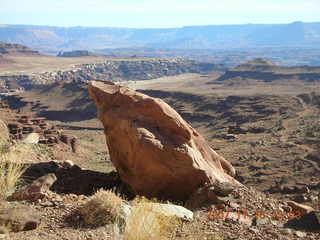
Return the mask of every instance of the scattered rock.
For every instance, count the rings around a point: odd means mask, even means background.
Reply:
[[[196,190],[189,198],[185,203],[185,207],[189,209],[195,210],[205,206],[208,206],[214,204],[229,204],[235,200],[227,195],[229,195],[236,189],[236,185],[224,182],[220,183],[216,183],[209,185],[207,185],[203,187]]]
[[[176,217],[180,219],[189,220],[189,221],[193,220],[193,212],[181,206],[176,205],[172,204],[151,203],[150,203],[147,203],[151,205],[151,209],[163,215],[170,217]]]
[[[0,225],[3,226],[7,226],[8,231],[16,232],[20,231],[24,231],[36,229],[40,224],[40,215],[34,210],[27,206],[20,205],[18,206],[13,206],[2,208],[0,208]]]
[[[293,201],[287,201],[287,204],[294,210],[292,211],[296,211],[300,213],[301,213],[301,215],[307,214],[313,211],[315,211],[314,208],[313,208],[309,206],[297,203]]]
[[[240,185],[234,178],[235,170],[230,163],[212,149],[202,136],[181,118],[179,114],[163,101],[114,84],[110,82],[106,83],[93,81],[89,85],[89,93],[95,103],[98,110],[98,116],[104,127],[111,159],[124,182],[128,184],[136,194],[163,199],[185,200],[204,183],[227,182]]]
[[[238,212],[223,212],[223,215],[225,219],[225,221],[232,221],[249,226],[253,225],[252,224],[252,218],[244,214],[242,214]]]
[[[44,198],[49,189],[54,183],[57,179],[55,175],[56,174],[50,174],[46,175],[37,179],[30,184],[12,194],[8,199],[10,201],[21,201],[25,200],[27,201],[34,202],[40,199]]]
[[[213,188],[214,193],[215,193],[219,196],[225,197],[232,193],[236,187],[237,186],[228,182],[218,182],[214,184],[213,183],[214,189]]]
[[[269,219],[267,218],[254,218],[253,223],[256,227],[257,226],[266,225],[270,223]]]
[[[295,235],[301,238],[303,238],[307,236],[308,235],[304,232],[299,231],[295,231]]]

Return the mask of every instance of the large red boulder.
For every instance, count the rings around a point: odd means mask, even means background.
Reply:
[[[91,81],[88,87],[89,93],[96,105],[98,112],[98,117],[103,124],[110,155],[112,161],[124,182],[128,184],[136,194],[152,197],[180,200],[185,200],[195,191],[206,183],[211,184],[218,182],[226,182],[240,184],[233,178],[235,171],[231,164],[213,150],[201,135],[186,122],[181,117],[176,111],[163,101],[114,84],[110,82]]]

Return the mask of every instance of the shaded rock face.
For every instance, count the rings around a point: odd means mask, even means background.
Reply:
[[[225,182],[240,184],[233,178],[235,171],[231,164],[213,150],[204,139],[188,124],[183,120],[179,114],[163,101],[111,83],[92,81],[89,85],[88,90],[97,107],[98,117],[104,125],[107,143],[112,161],[124,182],[130,185],[135,194],[164,199],[186,200],[195,190],[206,183]]]

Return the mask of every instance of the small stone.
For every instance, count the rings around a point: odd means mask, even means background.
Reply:
[[[269,222],[270,221],[266,218],[254,218],[254,222],[255,226],[259,226],[268,224]]]
[[[250,231],[257,234],[258,232],[259,234],[259,230],[255,228],[249,228],[249,232]]]
[[[232,202],[231,201],[230,206],[231,208],[236,209],[240,208],[240,205],[238,203]]]
[[[295,231],[295,235],[302,238],[307,236],[308,235],[304,232],[299,231]]]
[[[63,168],[70,168],[74,166],[74,164],[71,160],[67,160],[65,161],[61,164]]]
[[[293,231],[291,230],[293,229],[285,228],[280,231],[283,233],[288,234],[292,234]]]
[[[236,186],[233,184],[226,182],[222,182],[214,184],[214,190],[215,194],[217,194],[219,196],[225,197],[229,195],[234,191]]]

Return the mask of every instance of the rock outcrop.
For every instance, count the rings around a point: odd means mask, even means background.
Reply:
[[[26,200],[27,201],[34,202],[44,198],[46,194],[57,179],[56,175],[52,173],[47,175],[46,175],[39,178],[34,181],[29,185],[25,186],[24,188],[20,189],[15,192],[10,196],[8,198],[9,201],[22,201]]]
[[[231,164],[213,150],[201,135],[182,119],[179,114],[163,101],[111,83],[92,81],[88,86],[89,93],[96,105],[98,112],[98,116],[104,126],[107,143],[112,161],[124,182],[129,185],[136,194],[164,199],[186,200],[197,189],[207,183],[228,182],[234,184],[240,184],[233,178],[235,171]]]
[[[46,85],[63,81],[80,83],[78,82],[87,82],[92,80],[101,79],[111,81],[147,80],[158,78],[166,76],[170,76],[187,73],[200,73],[209,72],[215,70],[216,65],[209,63],[197,62],[197,61],[180,58],[163,58],[159,59],[149,59],[127,60],[109,60],[99,63],[92,63],[88,64],[74,65],[71,69],[67,69],[62,71],[38,72],[26,74],[8,74],[0,75],[0,94],[2,90],[5,93],[11,90],[15,90],[24,89],[28,90],[36,86]]]
[[[59,52],[57,56],[60,57],[81,57],[90,56],[94,55],[94,54],[86,50],[74,50],[76,51],[60,52]]]
[[[44,144],[48,146],[53,146],[61,142],[62,142],[70,146],[70,148],[74,153],[77,152],[78,146],[78,142],[76,137],[72,135],[65,134],[62,130],[50,125],[45,118],[41,117],[34,117],[31,112],[22,114],[17,113],[13,119],[7,124],[9,131],[11,140],[21,141],[25,143]],[[1,121],[0,123],[0,134],[1,132]]]

